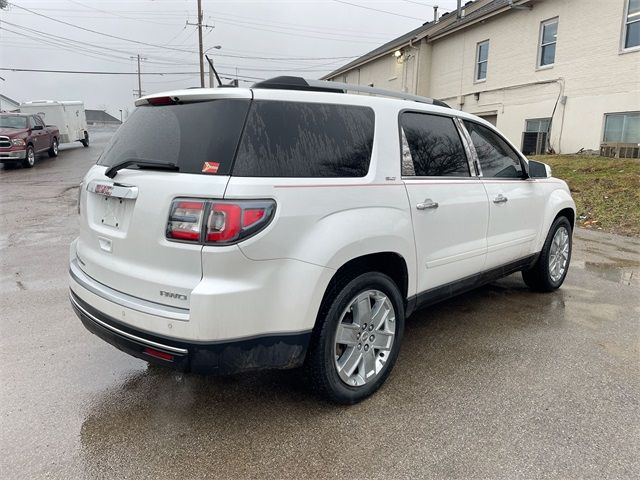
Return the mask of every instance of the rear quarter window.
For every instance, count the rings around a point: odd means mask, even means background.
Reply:
[[[374,140],[374,111],[368,107],[315,103],[257,100],[252,103],[243,137],[240,144],[233,170],[233,176],[254,177],[364,177],[368,172]]]

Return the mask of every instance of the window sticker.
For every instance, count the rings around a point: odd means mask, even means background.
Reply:
[[[210,173],[214,174],[218,172],[218,169],[220,164],[216,162],[204,162],[203,165],[202,169],[202,173]]]

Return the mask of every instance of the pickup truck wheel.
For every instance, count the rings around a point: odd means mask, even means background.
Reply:
[[[85,131],[84,134],[84,139],[80,141],[85,148],[88,147],[89,147],[89,136],[88,132]]]
[[[327,298],[320,312],[305,364],[307,379],[313,391],[328,399],[339,404],[353,404],[371,395],[383,384],[390,373],[398,356],[404,328],[404,305],[398,287],[388,276],[377,272],[367,272],[346,283],[334,296]]]
[[[22,160],[22,163],[23,167],[27,168],[31,168],[34,166],[35,162],[35,152],[33,146],[29,145],[26,150],[26,156],[24,160]]]
[[[571,257],[572,245],[572,225],[566,217],[560,217],[554,221],[546,238],[545,243],[538,259],[533,267],[522,272],[524,282],[533,290],[541,292],[549,292],[555,290],[561,286],[567,274]]]
[[[51,148],[48,151],[48,155],[53,158],[58,156],[58,151],[59,146],[58,141],[55,137],[52,142]]]

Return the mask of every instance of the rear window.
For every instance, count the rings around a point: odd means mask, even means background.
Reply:
[[[229,174],[250,101],[242,99],[221,99],[210,101],[162,106],[142,106],[135,109],[132,114],[111,139],[98,161],[98,165],[109,166],[128,160],[139,160],[164,163],[168,162],[177,163],[180,173],[202,173],[207,161],[209,165],[216,164],[215,173],[225,175]]]
[[[298,102],[264,101],[253,101],[233,171],[233,176],[254,177],[364,177],[368,171],[372,152],[374,133],[374,111],[368,107]]]

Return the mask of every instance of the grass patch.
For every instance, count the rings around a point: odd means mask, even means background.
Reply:
[[[531,158],[551,165],[553,176],[565,180],[568,184],[577,207],[578,225],[587,228],[625,235],[640,236],[640,160],[618,159],[578,155],[546,155]]]

